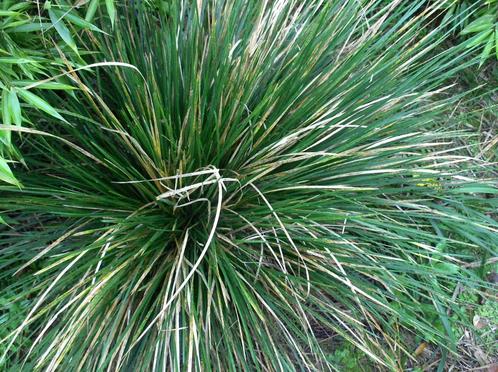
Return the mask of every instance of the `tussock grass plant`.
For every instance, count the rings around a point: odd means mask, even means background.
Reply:
[[[58,110],[64,121],[30,109],[35,128],[4,126],[2,130],[23,131],[21,148],[27,168],[15,170],[24,187],[1,186],[0,207],[8,224],[0,232],[0,265],[1,295],[14,303],[29,300],[25,318],[12,324],[2,341],[3,363],[28,370],[100,371],[105,370],[334,370],[323,345],[335,336],[352,343],[376,364],[391,369],[402,368],[401,356],[414,352],[405,345],[413,334],[452,352],[455,342],[448,314],[457,305],[451,293],[458,280],[475,287],[483,285],[465,266],[470,257],[459,253],[463,248],[495,253],[497,225],[486,213],[494,201],[477,193],[497,194],[491,180],[473,180],[467,171],[483,165],[458,154],[453,140],[466,134],[438,126],[438,120],[458,97],[444,93],[454,74],[465,66],[468,52],[462,48],[437,49],[447,35],[426,25],[437,7],[421,1],[395,2],[382,8],[354,1],[307,1],[182,1],[147,10],[138,1],[118,8],[113,30],[93,35],[88,44],[99,53],[89,68],[66,73],[78,89],[74,95],[41,90],[37,93]],[[440,320],[440,327],[429,321],[428,312]]]

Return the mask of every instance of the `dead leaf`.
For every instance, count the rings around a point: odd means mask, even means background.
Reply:
[[[427,344],[426,342],[422,342],[416,349],[414,353],[415,356],[417,357],[423,353],[427,346]]]
[[[481,329],[485,328],[489,325],[489,321],[487,319],[480,316],[476,314],[473,318],[473,324],[476,329]]]

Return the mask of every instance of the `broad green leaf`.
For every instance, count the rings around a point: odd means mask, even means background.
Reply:
[[[5,30],[10,33],[10,32],[15,33],[25,33],[36,32],[48,29],[53,25],[50,23],[29,22],[29,23],[22,25],[13,27],[9,27]]]
[[[7,64],[19,64],[34,63],[35,61],[31,59],[26,58],[8,57],[0,57],[0,63]]]
[[[116,11],[115,7],[114,0],[105,0],[106,9],[111,21],[111,26],[114,27],[114,24],[116,15]]]
[[[90,22],[70,12],[68,13],[64,11],[60,10],[53,9],[53,13],[59,18],[63,18],[65,19],[69,22],[77,26],[85,29],[89,29],[98,32],[104,32]]]
[[[50,82],[38,83],[37,81],[33,80],[23,80],[19,81],[16,81],[12,83],[14,85],[20,87],[25,87],[37,83],[36,87],[37,89],[58,90],[73,90],[78,89],[70,85],[62,83],[56,82]]]
[[[8,27],[15,27],[24,25],[33,21],[31,20],[20,20],[16,21],[10,22],[7,23]]]
[[[3,89],[2,96],[2,125],[11,125],[11,116],[9,106],[9,94],[7,89]],[[11,141],[11,131],[8,131],[0,130],[0,141],[6,145],[10,147]]]
[[[52,23],[57,32],[61,37],[66,44],[77,53],[78,53],[78,51],[75,43],[71,35],[71,33],[64,23],[63,19],[58,17],[52,9],[48,9],[49,16]]]
[[[494,46],[495,43],[494,36],[492,33],[491,36],[485,46],[482,53],[481,53],[479,66],[480,68],[490,55]]]
[[[21,13],[14,11],[4,10],[0,10],[0,17],[13,17],[21,15]]]
[[[10,11],[21,11],[21,12],[31,8],[33,4],[32,3],[31,1],[22,1],[10,6],[8,9]]]
[[[51,105],[41,98],[27,90],[21,89],[18,92],[22,99],[28,103],[39,109],[56,118],[61,120],[66,121]]]
[[[22,121],[21,110],[20,104],[15,90],[11,89],[9,93],[9,106],[11,118],[14,123],[19,126],[20,126]]]
[[[12,121],[11,120],[11,111],[9,105],[9,91],[5,88],[2,93],[2,123],[5,125],[11,125]]]
[[[87,12],[85,16],[85,20],[89,22],[91,22],[93,19],[97,9],[99,2],[99,0],[91,0],[91,1],[88,7]]]
[[[11,131],[7,130],[1,130],[2,123],[1,125],[0,123],[0,150],[2,147],[2,145],[6,146],[9,150],[11,147],[11,135],[12,137]]]
[[[6,225],[7,224],[4,219],[0,216],[0,224]]]
[[[19,186],[19,182],[18,181],[14,176],[8,164],[4,159],[0,157],[0,181],[3,181],[7,183]]]
[[[466,34],[480,32],[488,29],[492,27],[494,22],[494,16],[490,14],[485,14],[472,22],[462,30],[461,34],[464,35]]]
[[[491,35],[493,31],[491,30],[487,30],[489,31],[484,31],[474,36],[465,42],[464,44],[466,48],[471,48],[480,44],[487,40],[487,38]]]

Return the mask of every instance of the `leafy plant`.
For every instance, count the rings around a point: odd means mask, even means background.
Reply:
[[[327,358],[331,363],[334,366],[341,371],[348,372],[367,371],[372,370],[372,366],[368,365],[368,360],[366,360],[364,353],[360,352],[356,349],[351,344],[347,343],[344,345],[342,345],[336,348],[333,353],[327,356]]]
[[[10,227],[0,227],[0,295],[14,303],[29,300],[29,312],[23,321],[13,320],[4,339],[3,361],[10,361],[19,335],[29,335],[30,342],[23,354],[31,370],[324,370],[337,368],[321,348],[321,330],[339,336],[380,366],[400,369],[397,353],[409,355],[402,334],[413,334],[453,351],[455,342],[448,310],[458,306],[449,291],[460,279],[477,287],[485,285],[464,267],[467,258],[455,253],[467,247],[496,254],[498,224],[486,214],[494,204],[480,195],[497,193],[492,180],[473,180],[471,170],[481,165],[457,154],[453,141],[466,134],[437,127],[437,122],[459,97],[445,94],[445,85],[468,61],[469,51],[460,46],[438,50],[445,37],[438,28],[419,37],[437,8],[422,1],[394,2],[375,12],[356,1],[183,1],[146,9],[137,1],[117,8],[114,26],[98,25],[108,33],[92,32],[82,45],[100,52],[84,69],[67,72],[77,89],[72,93],[41,89],[37,95],[64,116],[64,121],[28,106],[24,111],[31,121],[44,124],[36,129],[3,125],[2,132],[25,132],[21,150],[28,168],[17,171],[24,188],[1,185],[0,210],[6,211]],[[435,328],[427,313],[441,320],[442,330]]]
[[[59,112],[34,91],[43,89],[65,91],[73,89],[63,77],[40,84],[38,82],[50,76],[57,75],[67,66],[75,67],[84,64],[84,60],[79,56],[76,39],[84,30],[99,31],[91,22],[99,5],[99,1],[93,0],[89,3],[85,18],[79,14],[77,7],[66,1],[50,2],[18,1],[0,0],[0,99],[1,125],[30,125],[24,113],[24,107],[36,108],[56,118],[63,119]],[[20,186],[11,168],[12,160],[22,160],[22,156],[13,145],[10,131],[0,131],[0,181]],[[105,0],[108,13],[113,16],[114,6],[113,0]]]
[[[463,42],[467,48],[474,48],[479,47],[483,50],[480,55],[480,66],[491,56],[494,54],[498,60],[498,0],[475,1],[465,0],[448,0],[447,9],[444,21],[448,22],[457,30],[459,30],[459,34],[467,39]]]

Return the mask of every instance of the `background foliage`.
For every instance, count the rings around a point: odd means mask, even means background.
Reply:
[[[494,58],[498,60],[498,0],[475,1],[460,0],[450,1],[445,6],[447,10],[445,15],[443,21],[448,21],[463,38],[465,38],[464,44],[469,48],[479,46],[481,50],[480,55],[480,66],[489,58]]]
[[[2,125],[33,126],[22,108],[27,107],[35,108],[53,117],[62,118],[56,109],[37,94],[38,90],[70,91],[74,89],[65,76],[41,83],[44,79],[58,75],[67,68],[75,68],[85,64],[77,47],[77,42],[86,31],[101,31],[91,23],[103,1],[96,0],[76,2],[82,5],[73,5],[66,1],[50,1],[42,2],[2,0],[0,4],[0,86],[1,94],[0,105]],[[12,142],[10,131],[0,131],[0,181],[20,186],[11,169],[11,160],[22,161],[22,157]],[[105,6],[112,21],[115,16],[114,0],[105,0]]]

